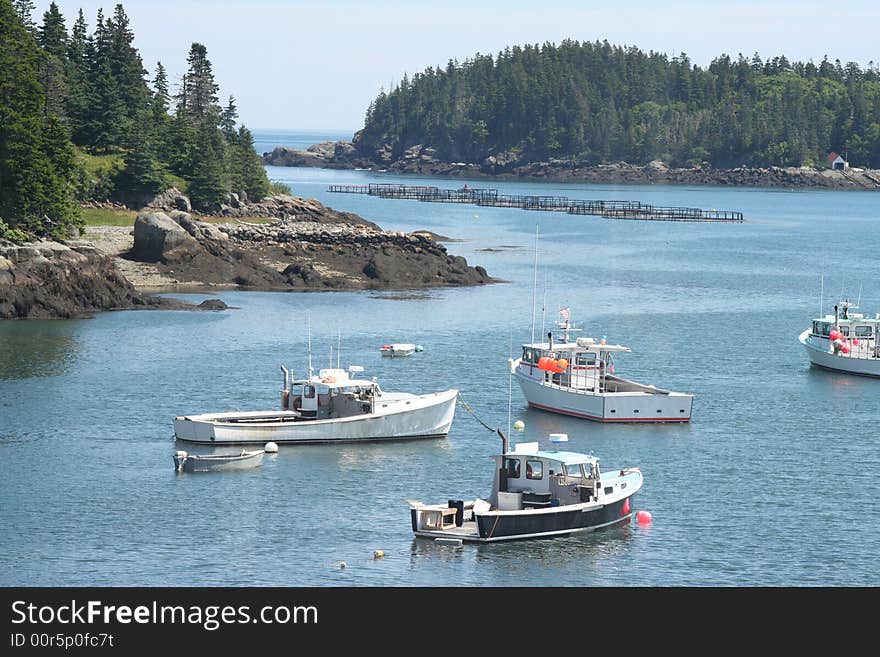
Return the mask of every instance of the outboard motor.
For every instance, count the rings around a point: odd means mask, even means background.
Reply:
[[[174,453],[173,457],[175,465],[175,469],[178,471],[183,471],[185,462],[188,456],[187,452],[183,450],[179,450]]]

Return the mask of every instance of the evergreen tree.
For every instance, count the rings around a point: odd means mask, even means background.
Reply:
[[[227,140],[231,141],[235,139],[236,133],[235,128],[238,117],[237,109],[234,101],[234,97],[230,94],[227,106],[222,111],[220,117],[220,126]]]
[[[44,90],[40,87],[38,71],[43,54],[17,14],[10,0],[0,0],[0,88],[3,92],[0,96],[0,215],[12,226],[19,226],[35,233],[63,237],[71,227],[80,223],[78,206],[73,202],[71,181],[74,177],[76,162],[72,145],[63,126],[55,116],[44,114]]]
[[[219,122],[220,110],[218,103],[218,87],[214,80],[211,63],[207,58],[206,47],[199,43],[193,43],[187,59],[188,70],[183,79],[181,87],[181,92],[178,98],[178,113],[182,113],[195,126],[209,125],[217,126]]]
[[[192,169],[190,184],[188,189],[191,201],[197,207],[208,209],[212,208],[225,201],[227,195],[230,191],[230,180],[226,165],[226,152],[224,140],[222,134],[215,126],[205,125],[197,133],[193,154]]]
[[[43,50],[43,56],[40,62],[40,81],[44,91],[44,104],[43,111],[45,120],[51,115],[58,117],[66,117],[67,86],[64,69],[65,65],[68,37],[63,17],[58,9],[57,5],[52,2],[48,11],[44,13],[42,25],[37,29],[36,40]]]
[[[270,190],[270,185],[265,169],[255,149],[252,133],[245,127],[241,126],[235,135],[235,139],[230,146],[230,168],[231,190],[237,192],[244,191],[250,201],[258,201],[268,195]]]
[[[37,29],[36,24],[33,19],[33,14],[35,10],[35,3],[31,0],[14,0],[13,4],[15,13],[21,23],[32,36],[37,36]]]
[[[137,116],[127,144],[128,151],[124,159],[124,167],[116,177],[116,195],[126,201],[132,194],[143,197],[148,197],[156,194],[166,187],[167,180],[161,166],[157,160],[152,129],[152,113],[145,108]]]
[[[80,9],[69,38],[65,66],[65,77],[67,85],[67,93],[65,111],[71,131],[73,143],[80,145],[85,145],[87,137],[86,129],[87,117],[90,108],[89,101],[89,59],[91,55],[92,44],[87,31],[87,26],[82,9]]]

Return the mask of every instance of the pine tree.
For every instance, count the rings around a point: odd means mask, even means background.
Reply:
[[[192,202],[197,208],[210,209],[223,202],[230,191],[230,181],[226,166],[226,152],[224,140],[222,134],[215,126],[205,125],[198,131],[193,154],[193,171],[188,191]]]
[[[68,37],[64,19],[55,2],[51,2],[49,9],[43,16],[43,23],[38,30],[37,37],[37,41],[44,51],[54,56],[60,61],[64,61],[67,53],[67,45]]]
[[[234,141],[236,134],[235,128],[238,117],[237,109],[234,101],[234,97],[230,94],[227,106],[222,111],[220,117],[220,127],[228,141]]]
[[[116,190],[115,195],[121,199],[128,200],[132,195],[148,197],[154,195],[166,187],[167,179],[156,157],[152,127],[152,113],[145,108],[136,116],[134,127],[126,144],[128,151],[124,159],[124,168],[117,176],[115,182]]]
[[[218,87],[214,80],[211,63],[207,58],[206,47],[199,43],[193,43],[187,59],[188,70],[183,80],[180,94],[178,98],[178,112],[182,112],[194,126],[200,127],[205,124],[216,126],[219,121],[220,109],[218,103]]]
[[[230,147],[230,167],[231,189],[236,192],[245,192],[249,200],[258,201],[268,195],[270,190],[270,185],[265,168],[255,150],[252,133],[242,125],[237,132],[234,141]]]
[[[71,131],[72,139],[75,144],[84,145],[87,139],[86,128],[86,121],[89,110],[89,59],[92,46],[87,30],[87,25],[81,8],[73,25],[68,43],[67,55],[65,65],[65,77],[67,84],[67,94],[65,111]]]
[[[33,19],[33,14],[35,10],[35,3],[31,0],[14,0],[13,4],[15,13],[25,29],[33,36],[37,36],[37,26]]]
[[[75,178],[76,159],[65,129],[55,116],[44,116],[44,91],[40,86],[38,72],[43,54],[16,13],[10,0],[0,0],[0,88],[3,92],[0,96],[0,215],[12,226],[18,226],[39,234],[63,237],[71,227],[79,224],[79,208],[73,200],[71,180]]]

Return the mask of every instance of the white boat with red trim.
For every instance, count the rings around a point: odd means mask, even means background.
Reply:
[[[509,452],[505,436],[500,432],[503,442],[502,453],[494,457],[495,475],[489,499],[450,500],[445,503],[428,505],[418,501],[409,501],[412,529],[417,537],[455,543],[484,543],[523,539],[556,537],[591,531],[629,521],[633,515],[633,497],[643,486],[643,474],[635,467],[601,473],[598,459],[594,456],[572,452],[540,450],[538,442],[518,444]]]
[[[622,378],[614,374],[614,355],[632,351],[629,347],[607,343],[606,339],[582,337],[572,340],[569,332],[574,330],[567,318],[556,325],[563,331],[562,340],[555,342],[552,331],[548,333],[546,342],[523,344],[521,357],[510,362],[511,369],[529,405],[538,409],[601,422],[637,423],[688,422],[692,417],[693,394],[672,391]]]
[[[857,306],[846,301],[834,306],[835,314],[813,319],[811,327],[800,334],[799,340],[806,350],[812,365],[828,370],[861,376],[880,377],[880,342],[877,337],[880,332],[880,312],[871,318],[861,313],[854,312]]]

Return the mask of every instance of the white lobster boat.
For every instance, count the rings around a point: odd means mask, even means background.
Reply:
[[[458,391],[453,389],[425,394],[384,391],[375,380],[351,378],[351,373],[364,371],[361,367],[321,369],[316,377],[310,368],[308,378],[294,380],[283,365],[284,379],[281,408],[276,411],[227,412],[177,416],[173,421],[176,438],[187,442],[209,444],[261,444],[269,442],[295,444],[372,441],[443,437],[448,434],[453,420]]]
[[[800,334],[799,340],[806,350],[812,365],[828,370],[861,376],[880,377],[880,342],[877,337],[880,332],[880,312],[873,318],[867,318],[863,314],[852,312],[858,307],[851,305],[847,300],[835,308],[835,314],[813,319],[811,327]]]
[[[551,331],[546,342],[522,344],[522,357],[510,361],[510,367],[529,405],[538,409],[596,421],[628,423],[687,422],[691,419],[693,394],[675,392],[621,378],[614,374],[614,355],[631,351],[628,347],[582,337],[573,341],[568,333],[574,329],[567,319],[557,325],[563,330],[563,339],[555,342]]]

